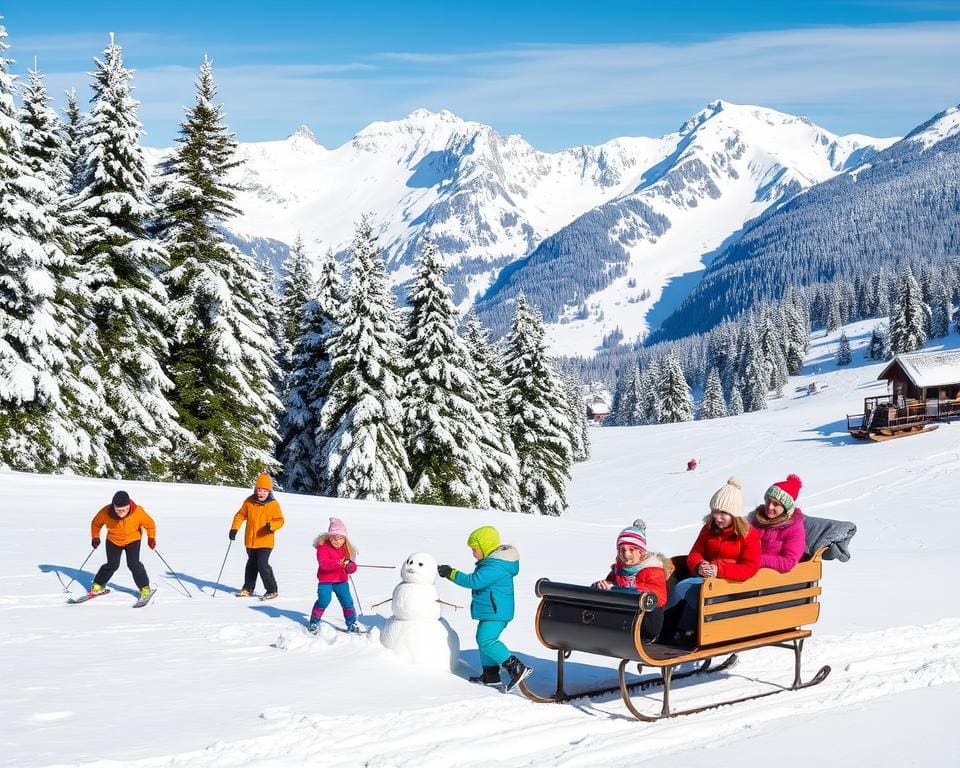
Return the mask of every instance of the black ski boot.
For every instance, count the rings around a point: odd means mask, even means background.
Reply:
[[[500,668],[495,666],[483,666],[483,671],[481,675],[475,676],[468,677],[469,682],[474,683],[491,686],[499,686],[501,683]]]
[[[510,678],[504,689],[504,692],[509,692],[534,671],[532,668],[528,667],[513,654],[501,665],[506,671]]]

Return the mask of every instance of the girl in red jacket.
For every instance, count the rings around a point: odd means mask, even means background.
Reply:
[[[715,577],[738,581],[743,581],[755,575],[760,566],[760,539],[758,534],[742,516],[742,483],[737,477],[731,477],[710,499],[710,514],[704,518],[704,524],[687,558],[688,571],[694,575],[677,583],[672,591],[666,617],[668,622],[676,626],[671,641],[685,644],[693,642],[701,588],[704,578]]]
[[[652,592],[657,596],[657,606],[654,610],[646,612],[641,627],[642,640],[654,641],[663,627],[663,607],[667,600],[666,578],[668,569],[672,573],[672,565],[669,560],[658,554],[647,552],[647,547],[644,520],[636,519],[633,524],[619,533],[616,544],[617,557],[606,578],[593,584],[596,589],[619,591]]]
[[[349,588],[349,576],[355,572],[357,568],[355,561],[358,553],[347,537],[346,525],[340,519],[331,517],[327,532],[318,536],[313,543],[317,550],[318,569],[317,576],[318,580],[317,599],[313,607],[307,628],[311,632],[317,631],[326,608],[335,594],[342,608],[347,630],[351,632],[361,632],[357,622],[356,612]]]

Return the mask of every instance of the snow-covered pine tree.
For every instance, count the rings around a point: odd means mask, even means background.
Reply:
[[[483,434],[482,456],[492,508],[512,512],[520,512],[520,501],[518,480],[519,462],[506,422],[503,380],[500,361],[490,345],[488,332],[482,325],[476,315],[471,313],[464,319],[463,332],[480,398],[477,405],[488,427]]]
[[[678,354],[674,351],[670,351],[661,370],[661,376],[657,388],[660,419],[660,423],[671,423],[689,421],[693,419],[693,400],[691,391],[684,374]]]
[[[953,311],[951,293],[943,281],[938,280],[933,289],[934,302],[931,308],[930,325],[930,338],[942,338],[948,335]]]
[[[327,437],[321,426],[321,413],[329,391],[329,379],[331,367],[330,352],[334,338],[339,331],[338,320],[341,316],[343,305],[343,286],[332,250],[328,250],[321,260],[319,284],[315,287],[311,284],[306,287],[306,293],[317,295],[300,307],[299,334],[294,345],[291,367],[284,396],[284,412],[281,419],[282,444],[278,454],[283,466],[282,483],[290,491],[326,495],[326,470],[321,449]]]
[[[299,306],[300,334],[295,343],[284,398],[284,410],[281,417],[282,440],[277,454],[283,467],[281,482],[286,490],[302,493],[323,494],[325,489],[325,474],[317,441],[322,435],[320,416],[325,399],[330,369],[330,361],[327,345],[331,330],[330,321],[317,299],[312,299]]]
[[[68,209],[68,176],[63,162],[65,149],[59,119],[50,104],[42,74],[36,69],[30,71],[27,85],[23,92],[23,105],[20,112],[23,158],[39,185],[33,203],[38,211],[42,208],[47,226],[41,239],[48,249],[47,266],[54,281],[54,291],[51,304],[53,327],[47,330],[57,349],[56,379],[59,385],[59,399],[54,403],[49,417],[58,421],[64,468],[92,475],[103,475],[112,470],[106,444],[108,410],[102,384],[93,367],[99,354],[84,289],[85,281],[75,257],[78,217]]]
[[[785,362],[788,375],[796,375],[802,368],[804,359],[809,346],[809,317],[805,301],[799,292],[791,291],[788,295],[783,307],[784,323]]]
[[[728,411],[728,415],[733,416],[742,414],[744,411],[744,407],[740,387],[735,385],[732,391],[729,402]]]
[[[174,386],[162,368],[168,349],[164,330],[168,319],[166,290],[157,275],[167,266],[167,254],[160,244],[146,236],[146,225],[155,213],[149,201],[149,179],[139,139],[143,131],[137,116],[138,104],[131,96],[131,73],[123,66],[122,49],[111,40],[102,60],[97,60],[92,85],[94,96],[82,147],[83,165],[76,205],[89,217],[90,225],[84,233],[80,258],[91,281],[92,309],[101,354],[97,367],[113,417],[108,436],[109,453],[119,474],[129,478],[156,478],[169,476],[173,437],[188,437],[177,423],[177,412],[164,394]]]
[[[333,250],[328,249],[320,261],[319,277],[317,283],[317,296],[325,313],[336,322],[341,314],[346,298],[346,291]]]
[[[767,394],[769,390],[768,384],[770,377],[768,365],[760,345],[757,332],[753,322],[748,322],[744,333],[743,381],[742,394],[744,411],[750,412],[767,409]]]
[[[829,334],[840,328],[843,322],[841,311],[841,300],[839,288],[835,282],[829,285],[829,292],[827,296],[827,308],[826,329]]]
[[[788,377],[786,360],[784,352],[785,346],[781,331],[785,323],[776,319],[773,305],[769,305],[763,308],[760,323],[760,347],[769,373],[768,388],[781,394]]]
[[[906,267],[900,279],[900,289],[891,311],[890,322],[890,348],[893,355],[918,350],[927,339],[926,331],[930,310],[922,300],[920,288],[910,269]]]
[[[416,501],[420,503],[481,508],[490,507],[490,493],[484,468],[483,448],[496,440],[492,434],[480,436],[490,428],[478,408],[481,396],[473,371],[467,346],[457,332],[458,320],[450,286],[445,282],[446,268],[435,242],[424,238],[418,262],[417,274],[408,297],[410,311],[407,318],[406,355],[408,366],[405,382],[404,410],[410,485]]]
[[[522,292],[517,300],[506,349],[505,367],[506,415],[519,460],[521,511],[528,513],[558,516],[567,508],[565,491],[572,461],[569,433],[570,428],[562,385],[552,363],[547,357],[542,320],[538,312],[529,308]]]
[[[721,418],[727,416],[727,411],[726,404],[724,400],[721,382],[718,370],[714,366],[709,374],[701,407],[700,418],[707,419]]]
[[[289,370],[293,349],[301,333],[302,307],[316,296],[316,290],[311,273],[311,263],[306,252],[302,237],[298,234],[288,256],[284,261],[282,266],[280,288],[280,300],[285,340],[283,353],[286,364],[285,369]]]
[[[632,424],[655,424],[661,421],[660,399],[658,387],[663,377],[663,367],[664,361],[654,355],[643,370],[637,369],[634,380],[635,401],[636,405]]]
[[[886,329],[878,323],[873,327],[870,340],[865,353],[865,358],[873,360],[882,360],[888,358],[888,339]]]
[[[282,407],[277,396],[276,351],[265,320],[263,307],[275,301],[272,287],[254,261],[225,240],[220,227],[239,211],[233,204],[236,188],[228,179],[229,172],[239,164],[235,137],[225,125],[222,105],[217,104],[211,61],[205,57],[196,81],[195,103],[186,110],[173,153],[162,168],[167,186],[163,197],[160,232],[170,258],[170,270],[163,276],[169,292],[172,327],[170,370],[176,386],[171,398],[182,422],[193,438],[177,441],[175,473],[178,479],[193,482],[244,485],[260,471],[275,464],[272,454],[277,438],[277,418]]]
[[[81,187],[83,160],[82,148],[84,125],[84,118],[80,110],[75,89],[71,88],[66,94],[66,105],[63,111],[65,119],[62,123],[62,148],[61,159],[66,177],[66,188],[68,193],[76,194]]]
[[[62,378],[69,370],[71,336],[62,323],[69,320],[57,303],[59,287],[56,271],[64,269],[65,257],[58,241],[58,227],[55,215],[56,199],[50,180],[39,176],[30,168],[43,162],[43,157],[28,157],[24,150],[28,142],[35,152],[42,141],[28,125],[26,142],[14,101],[14,79],[9,70],[12,60],[5,57],[7,30],[0,24],[0,465],[22,470],[47,472],[63,470],[80,450],[64,396]]]
[[[838,345],[836,355],[836,362],[837,366],[845,366],[850,364],[852,360],[852,354],[849,340],[844,330],[842,331],[838,341]]]
[[[573,462],[580,462],[588,460],[590,456],[590,443],[589,428],[586,416],[586,405],[583,393],[583,384],[575,373],[568,371],[562,374],[562,378],[568,407],[569,422],[571,427],[570,438]]]
[[[409,469],[403,434],[402,381],[402,338],[395,326],[396,318],[395,305],[387,283],[385,268],[369,221],[365,216],[357,227],[352,246],[352,264],[347,299],[344,305],[340,331],[332,341],[329,396],[322,409],[322,429],[326,437],[321,452],[327,475],[327,492],[336,496],[350,498],[371,498],[386,501],[408,501],[412,495],[406,476]]]

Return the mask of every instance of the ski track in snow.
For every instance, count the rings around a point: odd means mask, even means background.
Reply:
[[[184,768],[250,768],[311,765],[322,756],[325,768],[349,768],[360,765],[370,768],[478,768],[506,758],[514,766],[546,764],[588,768],[596,765],[626,766],[641,759],[748,737],[773,720],[842,709],[907,690],[960,682],[960,619],[946,619],[932,624],[808,639],[803,660],[804,679],[809,679],[823,663],[832,665],[832,672],[825,682],[807,690],[780,693],[773,708],[768,698],[719,708],[695,716],[698,728],[692,729],[689,716],[649,724],[634,720],[617,694],[563,704],[534,704],[517,695],[502,695],[493,691],[440,707],[389,713],[379,718],[374,729],[368,716],[326,717],[285,712],[283,708],[263,712],[260,717],[276,726],[276,734],[234,742],[218,742],[202,750],[123,763],[148,768],[173,765]],[[672,701],[675,709],[693,707],[787,685],[792,677],[792,656],[787,650],[767,648],[742,654],[739,664],[727,673],[676,684]],[[542,661],[530,682],[538,690],[553,689],[552,666]],[[641,711],[659,712],[660,692],[653,691],[634,699]],[[310,642],[288,644],[287,650],[311,652]],[[82,764],[102,768],[119,765],[115,760]],[[447,740],[437,743],[438,728],[451,734]],[[70,713],[51,713],[47,717],[66,716]],[[575,658],[582,662],[588,656],[580,653]],[[329,749],[334,739],[340,748]],[[498,758],[498,743],[505,751]]]

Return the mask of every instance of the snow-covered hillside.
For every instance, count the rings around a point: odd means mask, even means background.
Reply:
[[[574,470],[569,513],[559,519],[466,510],[344,501],[278,494],[287,519],[273,559],[281,597],[270,604],[237,599],[244,558],[238,543],[232,546],[217,596],[213,585],[227,549],[229,523],[247,490],[143,483],[121,484],[158,520],[158,548],[194,596],[185,597],[156,554],[144,549],[144,561],[158,593],[149,607],[133,612],[132,580],[123,565],[111,583],[114,593],[86,605],[68,606],[56,574],[86,585],[101,562],[102,549],[77,573],[89,549],[89,520],[120,484],[110,481],[0,473],[6,492],[0,632],[0,766],[182,766],[186,768],[329,766],[521,766],[751,765],[775,759],[784,768],[809,766],[814,735],[817,759],[844,765],[945,766],[960,749],[960,734],[949,725],[951,700],[960,692],[960,601],[953,584],[960,519],[955,510],[960,422],[923,435],[880,444],[854,443],[845,432],[845,414],[859,411],[863,397],[883,391],[875,364],[834,367],[835,337],[816,339],[805,369],[766,411],[712,421],[593,431],[594,457]],[[462,678],[478,659],[468,610],[443,609],[460,636],[465,664],[459,676],[407,666],[382,647],[376,638],[390,607],[369,607],[389,597],[399,578],[395,570],[361,569],[354,578],[370,636],[348,636],[329,628],[315,639],[301,630],[316,590],[313,538],[332,514],[343,518],[360,550],[360,564],[398,565],[409,552],[426,551],[460,568],[471,563],[465,535],[480,524],[493,524],[521,551],[517,617],[505,634],[506,643],[536,669],[530,685],[544,691],[551,686],[554,654],[539,644],[532,628],[539,576],[585,584],[606,573],[617,532],[639,515],[647,521],[650,548],[674,554],[688,550],[712,492],[733,473],[743,478],[746,500],[759,501],[766,487],[791,471],[803,477],[799,505],[810,514],[854,521],[859,527],[849,563],[825,562],[821,618],[805,650],[805,671],[831,663],[833,674],[819,687],[655,724],[637,723],[615,695],[561,705],[538,705],[469,684]],[[791,680],[791,655],[772,649],[744,654],[738,667],[715,680],[677,687],[673,703],[691,706]],[[576,653],[566,668],[570,690],[613,678],[612,660]],[[442,581],[440,598],[466,606],[470,594]],[[856,349],[865,344],[872,320],[846,327]],[[813,396],[796,391],[813,380],[828,385]],[[691,456],[700,462],[695,472],[684,471]],[[338,622],[336,602],[327,615]]]
[[[859,162],[892,141],[856,135],[838,137],[803,119],[771,110],[716,101],[686,122],[679,131],[659,138],[623,137],[595,147],[583,146],[554,153],[540,152],[517,135],[503,136],[489,126],[463,120],[449,112],[416,111],[401,120],[372,123],[339,148],[327,149],[303,126],[283,141],[241,144],[237,180],[244,188],[236,203],[244,213],[230,224],[241,237],[265,237],[291,244],[300,233],[313,254],[347,249],[360,214],[372,213],[395,283],[409,280],[420,239],[427,231],[437,239],[449,264],[461,310],[489,289],[503,267],[533,254],[512,276],[513,281],[544,284],[536,274],[538,247],[549,237],[569,229],[573,238],[584,228],[604,226],[603,239],[627,262],[626,273],[595,296],[579,296],[557,287],[539,301],[549,320],[569,320],[581,303],[590,305],[590,318],[554,325],[549,332],[556,352],[589,354],[607,331],[619,326],[629,339],[645,329],[645,316],[671,277],[702,268],[701,259],[765,209]],[[664,231],[654,233],[636,213],[640,206],[666,218]],[[509,281],[486,304],[510,303],[513,293]],[[606,266],[592,276],[607,287]],[[155,163],[161,152],[148,152]]]

